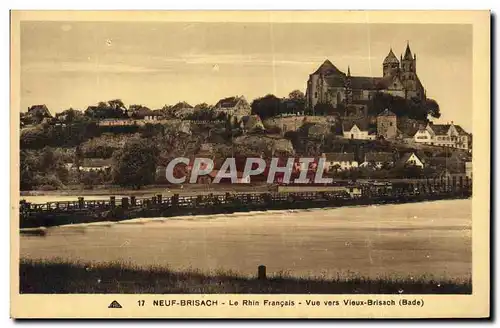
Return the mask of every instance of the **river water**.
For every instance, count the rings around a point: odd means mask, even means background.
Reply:
[[[139,219],[114,223],[109,222],[48,228],[48,234],[44,237],[21,235],[20,254],[21,258],[40,259],[50,259],[57,258],[90,262],[120,261],[140,266],[157,265],[166,266],[174,270],[197,269],[206,272],[215,272],[219,270],[230,270],[246,275],[255,275],[259,264],[265,264],[269,274],[280,272],[295,276],[330,277],[357,275],[369,277],[422,277],[465,279],[471,276],[471,220],[472,200],[447,200],[421,203],[305,210],[240,213],[225,215],[196,216],[161,219]]]

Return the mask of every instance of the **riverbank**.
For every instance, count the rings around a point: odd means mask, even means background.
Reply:
[[[131,294],[140,293],[163,294],[220,294],[231,293],[248,294],[252,293],[279,294],[472,294],[471,280],[436,280],[426,277],[383,277],[375,279],[354,276],[350,277],[339,277],[335,279],[291,277],[280,273],[270,275],[264,280],[239,275],[230,271],[207,274],[196,270],[179,272],[173,271],[163,267],[153,266],[144,269],[120,263],[104,263],[94,264],[70,261],[44,261],[20,260],[20,293],[31,293],[63,294],[72,293],[114,293]]]

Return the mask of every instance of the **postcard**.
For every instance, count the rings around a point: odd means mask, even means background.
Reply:
[[[11,317],[16,318],[487,318],[490,314],[490,11],[11,11]]]

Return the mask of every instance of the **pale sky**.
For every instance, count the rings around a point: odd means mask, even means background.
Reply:
[[[401,25],[397,24],[225,23],[116,22],[25,22],[21,22],[21,105],[24,112],[32,104],[46,104],[53,114],[69,108],[83,109],[98,102],[118,98],[126,104],[142,104],[154,109],[184,100],[193,105],[203,102],[214,105],[219,98],[243,94],[249,102],[270,93],[282,98],[295,88],[304,91],[308,77],[326,58],[345,73],[349,64],[353,76],[381,76],[383,60],[391,47],[399,59],[409,41],[412,52],[417,54],[417,73],[429,96],[440,103],[442,115],[441,123],[453,121],[471,132],[472,124],[472,25],[423,24]]]

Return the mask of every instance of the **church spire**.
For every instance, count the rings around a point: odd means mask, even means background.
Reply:
[[[348,64],[348,71],[347,76],[350,77],[351,75],[350,71],[350,67]]]
[[[405,51],[404,58],[406,60],[410,60],[414,59],[411,57],[413,57],[410,49],[409,42],[408,40],[407,42],[407,46]]]

